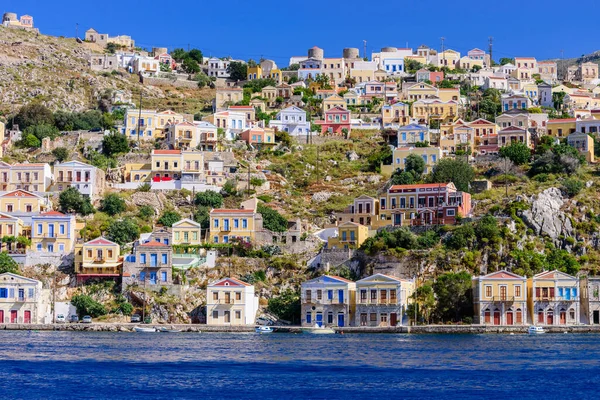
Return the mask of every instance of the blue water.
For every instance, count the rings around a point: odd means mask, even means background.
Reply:
[[[577,399],[595,397],[600,383],[600,335],[584,334],[508,335],[376,335],[356,334],[334,335],[280,334],[263,335],[249,334],[185,333],[170,334],[0,331],[0,392],[3,398],[156,398],[330,399],[399,398],[494,398]]]

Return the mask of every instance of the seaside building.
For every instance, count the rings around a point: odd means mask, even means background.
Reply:
[[[482,276],[474,277],[472,283],[473,291],[474,313],[474,323],[484,325],[525,325],[527,322],[527,278],[504,270]]]
[[[116,243],[102,237],[100,237],[84,243],[79,243],[75,245],[75,272],[78,282],[83,282],[89,279],[109,279],[116,280],[120,277],[123,263],[123,258],[120,254],[120,246]]]
[[[42,288],[42,282],[11,273],[0,274],[0,324],[35,324],[48,322],[46,317],[47,313],[44,307]]]
[[[578,325],[580,322],[580,312],[579,279],[575,277],[556,270],[543,272],[528,279],[528,307],[530,311],[530,320],[533,325]]]
[[[258,297],[255,296],[255,291],[254,286],[240,280],[229,277],[218,280],[207,285],[206,305],[207,325],[253,325],[255,322],[256,314],[258,310]]]
[[[354,326],[368,326],[393,327],[402,324],[403,317],[405,316],[409,298],[412,294],[415,288],[414,281],[402,279],[382,274],[376,274],[360,280],[356,282],[356,310],[354,314]]]
[[[308,327],[319,326],[325,326],[329,327],[333,326],[342,327],[351,323],[351,317],[355,311],[355,296],[356,284],[349,280],[336,276],[324,275],[320,277],[301,283],[301,320],[302,326]]]

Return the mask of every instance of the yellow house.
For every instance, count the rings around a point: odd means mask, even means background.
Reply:
[[[196,222],[189,219],[184,219],[179,221],[172,226],[172,245],[199,245],[202,243],[201,232],[201,225]]]
[[[557,137],[559,138],[566,137],[572,133],[576,133],[576,118],[571,118],[569,119],[560,119],[548,120],[546,125],[547,127],[547,135]]]
[[[567,137],[567,141],[568,145],[573,147],[577,149],[580,153],[584,155],[588,163],[595,163],[594,150],[594,142],[593,138],[589,135],[585,133],[572,133]]]
[[[504,270],[502,271],[494,272],[484,276],[474,277],[472,282],[473,290],[474,314],[474,323],[485,325],[525,325],[527,322],[527,278]]]
[[[474,121],[467,122],[460,119],[450,124],[442,124],[440,127],[440,146],[442,150],[448,153],[454,153],[458,150],[463,150],[470,149],[472,155],[481,150],[488,152],[493,152],[488,141],[492,138],[497,138],[497,124],[481,118]],[[486,139],[488,144],[486,145]]]
[[[269,77],[274,80],[279,86],[283,81],[283,72],[279,69],[272,69],[270,72]]]
[[[435,86],[428,84],[424,82],[419,82],[403,89],[404,98],[410,101],[414,101],[438,96],[438,90]]]
[[[463,56],[459,61],[458,66],[459,68],[467,70],[471,70],[476,66],[483,68],[484,64],[484,60],[482,59],[472,59],[471,57],[467,56]]]
[[[556,270],[552,271],[545,271],[528,279],[528,304],[530,320],[534,325],[578,325],[580,322],[580,303],[579,278]]]
[[[410,56],[405,56],[404,59],[405,65],[408,60],[410,60],[415,61],[423,65],[425,65],[427,64],[427,60],[425,56],[421,55],[408,55]]]
[[[457,52],[451,49],[449,49],[442,52],[438,53],[436,62],[436,66],[440,68],[445,67],[451,70],[456,68],[460,62],[461,57],[459,52]]]
[[[404,170],[406,158],[411,154],[415,154],[423,158],[425,162],[425,169],[424,173],[429,174],[437,162],[443,157],[443,153],[440,147],[399,147],[394,149],[393,154],[392,164],[388,165],[381,165],[381,173],[385,175],[390,175],[398,169]]]
[[[260,65],[256,65],[255,67],[248,67],[247,70],[247,75],[248,79],[246,80],[252,80],[261,79],[263,78],[263,74],[262,69]]]
[[[431,120],[438,120],[442,123],[448,123],[454,121],[458,116],[458,104],[455,100],[445,102],[438,99],[423,99],[414,102],[412,105],[412,115],[413,119],[417,119],[419,124],[430,124]]]
[[[40,213],[46,210],[49,206],[49,202],[45,198],[33,193],[23,190],[16,190],[4,194],[0,196],[0,212],[6,213],[12,215],[31,214]]]
[[[34,251],[52,253],[67,254],[73,251],[75,240],[75,217],[72,215],[66,215],[56,211],[48,211],[31,217],[32,223],[31,246]]]
[[[350,78],[352,78],[357,83],[369,82],[375,80],[375,71],[372,69],[351,69],[349,70]]]
[[[10,182],[8,186],[8,190],[14,190],[23,189],[27,191],[38,192],[45,192],[50,186],[52,182],[52,175],[50,166],[46,163],[24,163],[20,164],[13,164],[10,169]]]
[[[277,97],[277,88],[273,86],[265,86],[261,91],[261,97],[265,99],[266,99],[267,104],[270,106],[274,104]]]
[[[322,112],[324,115],[325,111],[327,111],[335,107],[340,107],[344,109],[346,109],[347,104],[343,97],[340,96],[336,94],[334,94],[322,100]]]
[[[239,102],[243,100],[243,88],[223,87],[225,88],[218,88],[216,92],[215,99],[213,103],[215,109],[220,110],[228,106]]]
[[[171,125],[180,123],[186,120],[193,121],[193,116],[176,113],[170,110],[159,112],[152,110],[142,110],[140,115],[140,109],[127,109],[125,115],[123,132],[130,140],[152,140],[156,138],[161,138],[165,137],[167,128]]]
[[[122,271],[123,259],[120,254],[120,245],[102,237],[100,237],[84,243],[78,243],[75,247],[75,272],[79,283],[90,278],[110,278],[114,279],[119,277]]]
[[[182,167],[181,156],[181,150],[153,150],[151,156],[152,160],[151,167],[152,178],[180,179],[183,166]]]
[[[381,107],[382,111],[382,122],[384,126],[391,124],[398,124],[401,126],[407,125],[410,121],[410,110],[408,105],[402,102],[398,102],[391,105],[384,105]]]
[[[351,248],[354,249],[359,248],[362,244],[369,236],[369,227],[353,222],[346,222],[338,226],[337,231],[337,235],[329,238],[328,241],[328,248],[332,249],[341,248],[347,249]]]
[[[213,209],[210,213],[210,239],[214,244],[225,243],[229,243],[232,238],[241,238],[246,241],[250,242],[254,241],[256,232],[261,231],[263,222],[261,214],[252,209]]]
[[[175,148],[184,148],[182,149],[196,148],[200,142],[200,136],[198,128],[195,124],[187,121],[176,123],[170,125],[166,128],[167,134],[166,133],[167,142]],[[214,130],[216,133],[216,126]]]
[[[8,214],[0,213],[0,239],[7,237],[12,237],[16,238],[20,236],[24,236],[24,226],[23,222],[20,218],[9,215]],[[15,243],[1,242],[1,251],[10,251],[18,245]]]
[[[127,163],[125,165],[124,178],[126,182],[135,182],[137,183],[150,182],[152,177],[151,164],[135,163]]]
[[[460,99],[460,89],[456,88],[439,88],[437,97],[441,100],[444,101],[457,101],[457,103]]]

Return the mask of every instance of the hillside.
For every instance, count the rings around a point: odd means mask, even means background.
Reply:
[[[197,113],[207,106],[214,95],[214,90],[206,89],[199,90],[149,87],[142,86],[137,76],[121,71],[117,73],[91,71],[88,66],[88,54],[103,51],[97,45],[89,43],[78,43],[72,38],[53,37],[15,29],[8,29],[0,26],[0,113],[5,115],[34,99],[40,100],[52,110],[81,111],[96,107],[98,97],[108,89],[120,90],[137,100],[140,90],[144,90],[145,106],[163,109],[171,108],[180,112]]]

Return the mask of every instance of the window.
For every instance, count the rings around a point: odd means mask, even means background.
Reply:
[[[310,301],[312,299],[312,295],[311,290],[306,290],[305,295],[305,297],[306,301]]]
[[[39,235],[41,235],[43,231],[43,228],[42,224],[38,224],[38,230],[37,228],[38,234]]]
[[[235,300],[241,301],[241,292],[235,292]]]
[[[243,229],[247,229],[248,225],[247,224],[247,219],[242,219],[242,227]]]
[[[42,251],[42,245],[43,244],[39,243],[37,245],[37,251]]]
[[[141,254],[140,257],[140,263],[142,264],[146,264],[146,254]]]
[[[214,319],[218,319],[219,317],[219,315],[218,310],[214,310],[212,313],[212,318]]]
[[[65,251],[65,247],[64,244],[59,244],[59,252],[61,252],[61,253]]]
[[[180,232],[175,232],[175,240],[179,240],[180,238]]]
[[[235,229],[239,228],[239,219],[233,219],[233,226]]]
[[[485,288],[485,297],[489,297],[488,298],[492,297],[492,286],[490,285],[486,285]]]
[[[216,228],[220,227],[219,226],[219,221],[218,219],[214,219],[213,223],[213,227]]]
[[[317,300],[322,300],[322,290],[317,290]]]
[[[237,310],[239,311],[235,311],[235,319],[241,319],[241,311]]]
[[[213,242],[215,243],[219,243],[219,239],[218,236],[214,236],[213,238]]]
[[[453,209],[449,209],[447,210],[446,211],[446,215],[449,216],[455,216],[455,210]]]
[[[161,271],[161,281],[163,282],[167,282],[167,272],[165,271]]]
[[[213,300],[216,300],[214,301],[218,300],[218,292],[213,292]]]
[[[165,253],[164,252],[161,256],[161,261],[163,264],[167,264],[167,254]]]
[[[0,288],[0,298],[8,298],[8,292],[6,288]]]
[[[515,288],[515,297],[521,297],[521,287],[520,285],[516,285]]]
[[[61,224],[60,226],[59,224],[59,233],[62,235],[66,234],[65,233],[65,225]]]
[[[92,258],[92,250],[90,249],[88,250],[87,251],[87,256],[88,258]]]

